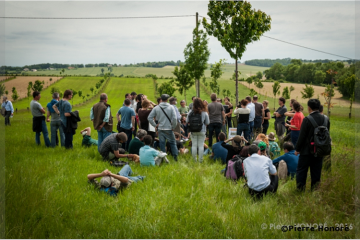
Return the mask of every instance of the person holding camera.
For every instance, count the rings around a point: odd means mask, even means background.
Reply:
[[[234,112],[235,115],[237,115],[238,124],[237,127],[237,135],[241,136],[243,133],[244,138],[248,141],[250,140],[250,129],[249,118],[251,110],[248,108],[247,107],[248,101],[244,99],[243,98],[240,102],[240,103],[236,108]]]
[[[274,125],[276,133],[279,139],[280,140],[282,141],[283,140],[283,136],[286,130],[285,125],[285,114],[287,111],[287,109],[285,105],[286,100],[282,97],[280,97],[278,101],[278,104],[281,106],[274,112],[273,116],[274,114],[273,118],[275,118],[275,122]]]

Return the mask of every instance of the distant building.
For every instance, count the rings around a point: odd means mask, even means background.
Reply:
[[[23,71],[29,71],[29,69],[28,68],[24,68]]]
[[[54,68],[47,68],[47,70],[57,70]]]
[[[112,65],[110,64],[108,65],[106,66],[108,67],[112,67]]]
[[[38,70],[36,69],[31,69],[32,72],[36,72]]]
[[[74,67],[68,67],[69,71],[71,69],[74,69]]]

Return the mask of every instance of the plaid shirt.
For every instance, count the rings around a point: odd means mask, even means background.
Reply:
[[[99,151],[101,155],[102,155],[104,159],[108,159],[109,154],[110,152],[113,153],[113,152],[118,150],[119,148],[119,144],[116,138],[117,133],[114,133],[105,138],[101,144]]]

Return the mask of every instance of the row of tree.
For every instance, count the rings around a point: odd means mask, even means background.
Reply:
[[[141,63],[131,64],[133,63],[128,64],[124,64],[123,67],[148,67],[157,68],[161,68],[165,66],[180,66],[181,62],[180,60],[179,60],[175,62],[173,61],[167,61],[151,62]]]
[[[245,64],[248,65],[256,66],[269,67],[273,66],[275,63],[279,63],[283,65],[284,66],[291,64],[291,58],[284,58],[282,59],[257,59],[249,60],[245,61]],[[347,62],[348,64],[352,64],[356,62],[356,60],[348,60],[344,61],[342,60],[338,60],[320,59],[314,60],[298,59],[305,63],[320,63],[339,62]]]

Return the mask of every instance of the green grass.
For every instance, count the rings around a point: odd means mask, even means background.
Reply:
[[[74,149],[65,151],[59,148],[48,149],[43,146],[35,146],[34,134],[31,130],[31,114],[27,112],[17,113],[11,120],[13,125],[5,130],[6,163],[5,210],[5,238],[12,238],[355,238],[357,224],[355,217],[355,206],[360,207],[355,200],[355,168],[359,167],[359,163],[355,161],[355,144],[359,139],[359,129],[355,129],[356,119],[348,120],[346,116],[335,116],[331,118],[331,134],[334,145],[332,157],[332,172],[323,171],[320,191],[301,194],[296,191],[295,181],[281,181],[277,195],[267,196],[261,201],[253,201],[241,181],[237,184],[225,179],[220,173],[223,166],[206,158],[203,164],[194,163],[190,154],[180,156],[178,162],[173,162],[170,156],[171,164],[160,167],[148,168],[130,164],[136,174],[146,176],[144,182],[134,184],[114,198],[97,191],[87,183],[87,174],[100,172],[107,168],[113,172],[120,170],[101,160],[96,148],[81,148],[82,138],[78,131],[74,138]],[[153,82],[149,79],[112,78],[104,91],[108,94],[113,116],[123,102],[125,93],[133,91],[147,94],[150,99],[154,100]],[[352,224],[353,230],[346,232],[303,232],[293,231],[284,233],[280,230],[261,230],[262,223],[270,224],[291,225],[299,223],[325,223],[329,226],[333,226],[337,223]],[[92,125],[89,116],[90,107],[99,100],[95,99],[86,105],[77,107],[82,120],[79,124],[79,130]],[[271,118],[269,131],[273,131],[273,122]],[[97,134],[93,130],[92,136],[97,139]],[[306,185],[310,188],[310,180]],[[0,196],[0,204],[4,202]],[[188,96],[192,95],[193,88]]]

